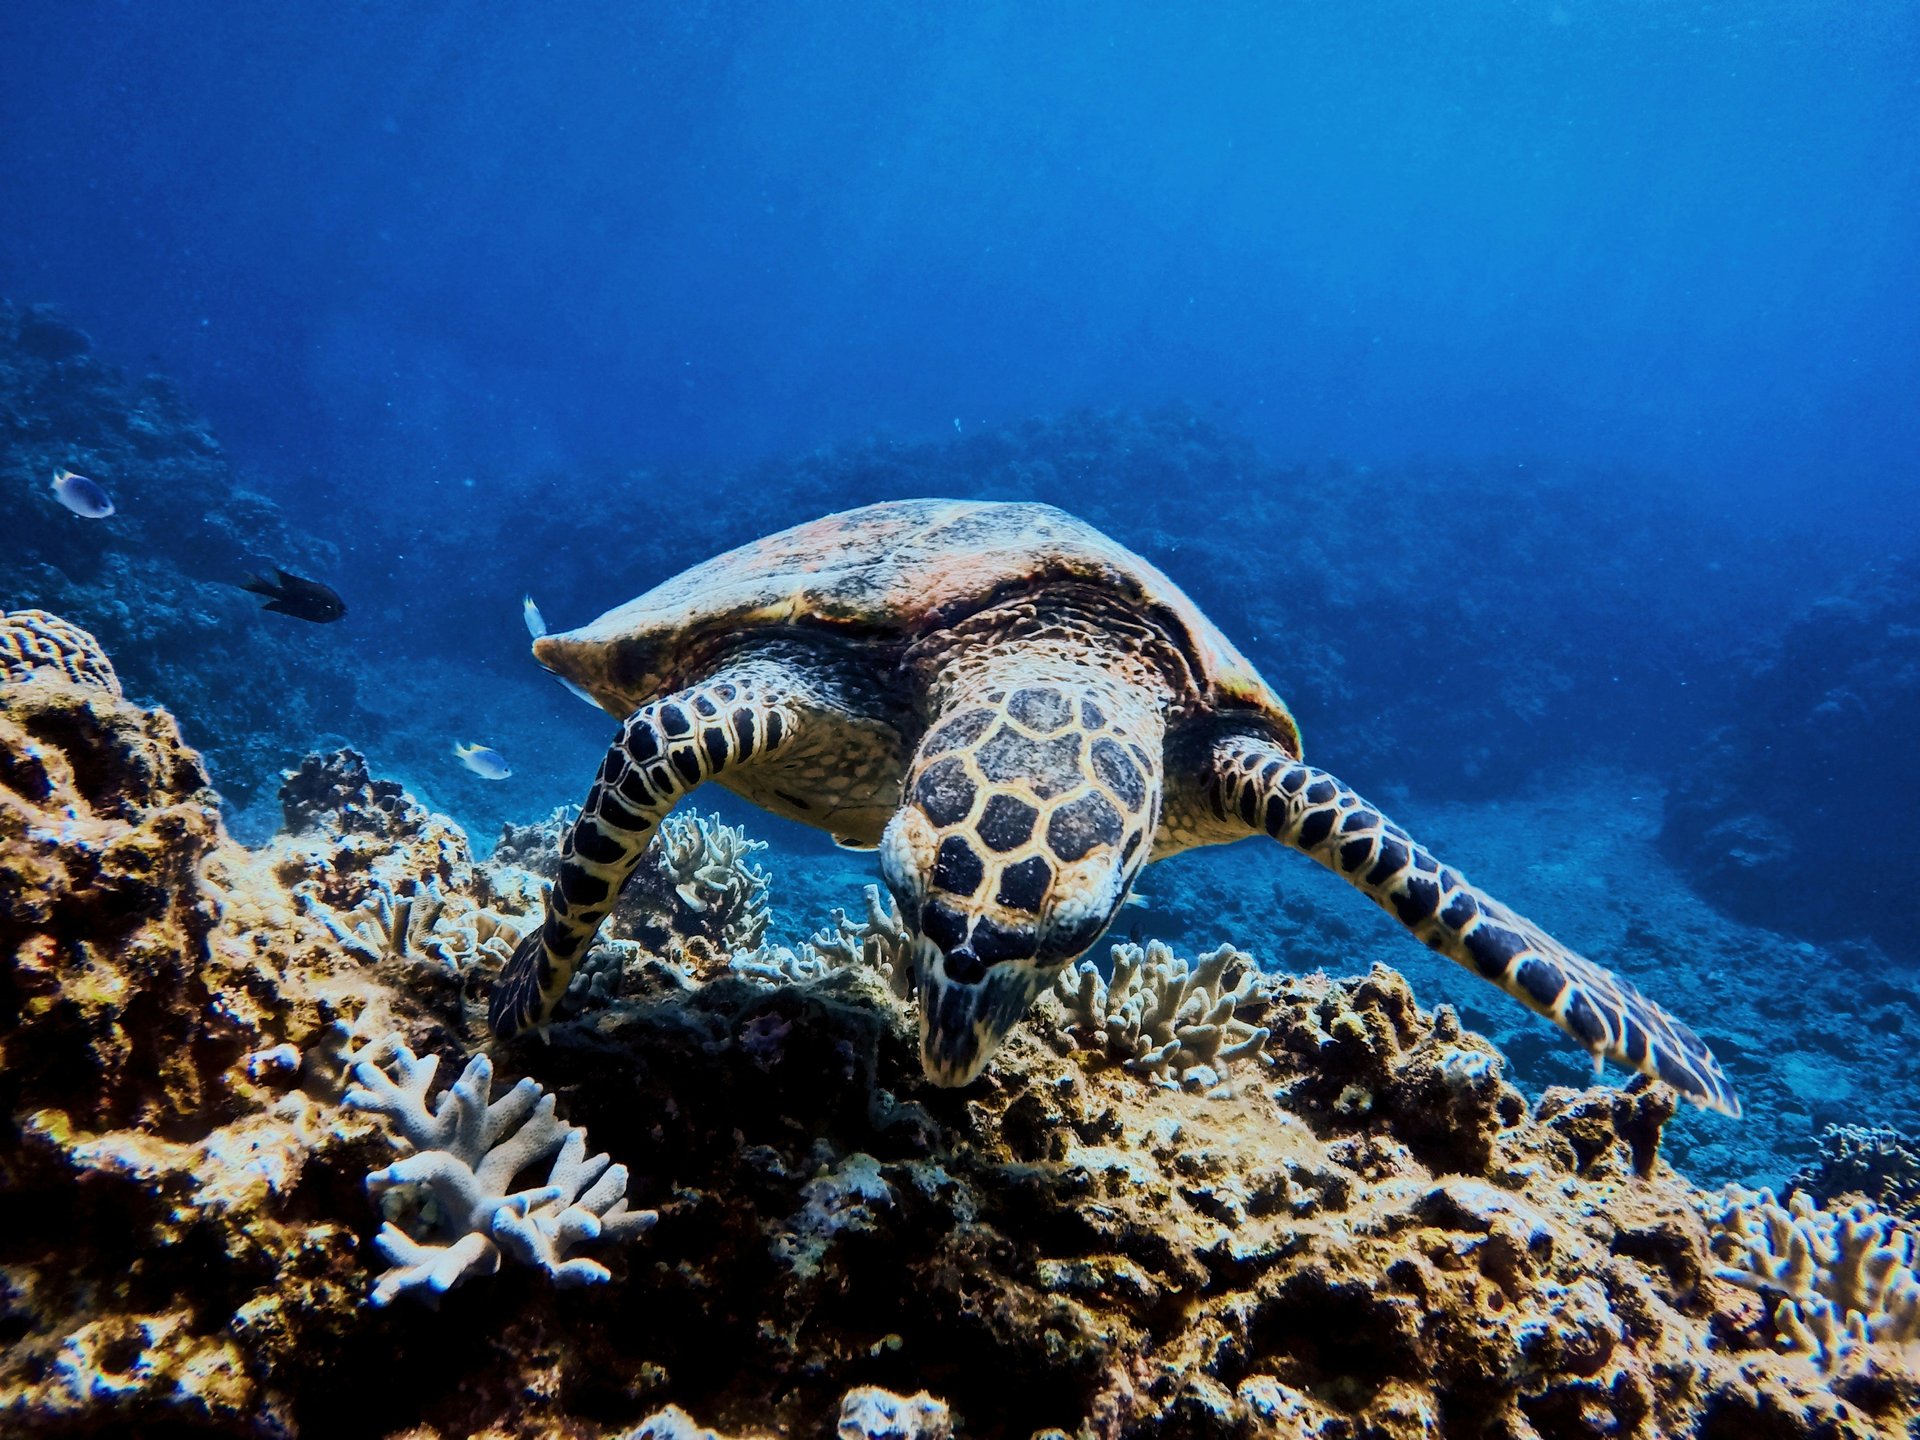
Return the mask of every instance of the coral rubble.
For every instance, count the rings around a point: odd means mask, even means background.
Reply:
[[[1014,1435],[1486,1440],[1761,1436],[1902,1440],[1920,1418],[1911,1232],[1880,1212],[1700,1192],[1659,1155],[1672,1097],[1652,1086],[1554,1090],[1529,1107],[1493,1048],[1384,967],[1357,978],[1259,976],[1232,950],[1188,961],[1122,946],[1112,975],[1040,1003],[981,1082],[947,1091],[921,1077],[913,1018],[895,992],[905,933],[878,895],[781,963],[764,933],[737,967],[660,868],[659,911],[637,919],[618,985],[526,1045],[489,1046],[481,1020],[500,946],[429,953],[446,915],[528,916],[541,894],[531,851],[476,863],[459,831],[345,755],[317,758],[287,780],[288,829],[258,851],[235,845],[173,720],[95,686],[47,675],[0,685],[0,1088],[9,1124],[0,1188],[9,1223],[0,1253],[0,1428],[11,1434],[534,1436]],[[1168,1084],[1205,1066],[1231,1084]],[[408,1296],[443,1297],[426,1323]]]

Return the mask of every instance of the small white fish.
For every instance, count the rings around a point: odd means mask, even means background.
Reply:
[[[102,487],[92,480],[69,470],[62,469],[54,477],[50,486],[52,493],[61,505],[75,515],[90,519],[103,519],[116,513],[114,503]]]
[[[456,743],[452,748],[454,754],[468,770],[484,779],[493,780],[503,780],[510,777],[512,772],[503,756],[491,748],[476,744]]]

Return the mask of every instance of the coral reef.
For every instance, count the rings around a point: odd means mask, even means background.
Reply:
[[[337,728],[355,714],[356,657],[274,617],[257,618],[255,601],[232,585],[252,569],[278,564],[312,575],[333,572],[338,554],[289,522],[275,502],[242,482],[212,436],[170,381],[156,374],[131,378],[97,356],[82,332],[47,307],[19,307],[0,299],[0,488],[14,523],[0,552],[0,609],[24,603],[57,612],[102,638],[130,694],[159,697],[192,717],[210,772],[228,795],[247,795],[322,731]],[[118,512],[106,521],[81,521],[63,511],[48,493],[48,481],[63,467],[90,476],[111,492]]]
[[[1841,1196],[1859,1196],[1873,1201],[1883,1210],[1920,1222],[1920,1142],[1892,1126],[1828,1125],[1819,1138],[1817,1159],[1794,1175],[1790,1185],[1823,1205]]]
[[[1858,1366],[1879,1352],[1891,1363],[1920,1360],[1920,1275],[1916,1274],[1916,1234],[1863,1200],[1838,1213],[1818,1208],[1805,1195],[1793,1194],[1783,1208],[1770,1191],[1749,1191],[1731,1186],[1722,1196],[1704,1201],[1703,1208],[1716,1227],[1716,1248],[1732,1262],[1715,1269],[1717,1277],[1765,1295],[1779,1296],[1771,1315],[1781,1350],[1807,1357],[1824,1370]]]
[[[774,984],[801,984],[823,979],[838,970],[862,966],[884,981],[897,999],[906,1000],[913,984],[913,941],[891,896],[884,896],[880,886],[867,885],[863,893],[866,915],[853,920],[843,908],[830,909],[831,924],[817,931],[797,948],[769,945],[732,955],[728,967],[732,973]]]
[[[1205,1088],[1217,1084],[1230,1061],[1258,1056],[1270,1032],[1238,1019],[1235,1012],[1260,1000],[1261,976],[1249,955],[1224,945],[1189,964],[1157,940],[1146,946],[1116,945],[1111,950],[1111,981],[1104,979],[1096,962],[1087,960],[1060,975],[1055,991],[1068,1008],[1069,1026],[1081,1041],[1136,1073]],[[1224,983],[1229,967],[1237,974],[1234,985]]]
[[[13,1139],[0,1158],[0,1198],[11,1221],[0,1259],[0,1424],[9,1434],[667,1436],[1030,1434],[1106,1437],[1705,1437],[1905,1439],[1920,1413],[1910,1315],[1910,1233],[1864,1207],[1823,1217],[1802,1201],[1779,1231],[1757,1200],[1711,1199],[1660,1156],[1671,1097],[1651,1086],[1551,1090],[1531,1108],[1492,1047],[1385,967],[1355,979],[1237,975],[1233,958],[1139,970],[1084,1015],[1108,1019],[1148,990],[1120,1056],[1057,1004],[1041,1003],[981,1082],[946,1091],[921,1076],[914,1018],[893,992],[897,922],[876,896],[860,920],[841,915],[800,979],[682,967],[669,941],[639,941],[619,992],[526,1045],[485,1049],[482,1017],[497,946],[454,967],[339,934],[374,895],[527,914],[540,880],[516,863],[475,864],[457,830],[347,759],[319,760],[289,781],[289,830],[253,852],[226,838],[202,769],[168,717],[89,686],[1,683],[0,874],[29,904],[0,909],[0,1075]],[[1248,1048],[1226,1086],[1182,1087],[1124,1064],[1177,1043],[1204,1056],[1203,1014]],[[446,1294],[431,1324],[398,1298],[498,1267]],[[436,1098],[434,1056],[464,1073]]]
[[[1870,937],[1907,958],[1920,956],[1907,899],[1857,847],[1832,844],[1835,828],[1870,837],[1878,854],[1908,854],[1920,849],[1920,755],[1912,743],[1912,718],[1920,701],[1920,557],[1900,562],[1866,566],[1735,658],[1734,681],[1723,703],[1720,729],[1677,771],[1661,841],[1664,851],[1707,897],[1748,921],[1815,937]]]
[[[356,1086],[343,1097],[346,1108],[376,1113],[387,1119],[411,1153],[366,1177],[369,1191],[380,1197],[387,1220],[375,1242],[393,1267],[378,1279],[371,1296],[377,1306],[411,1291],[437,1297],[470,1276],[497,1272],[503,1251],[562,1286],[605,1282],[610,1272],[593,1259],[568,1255],[580,1243],[631,1239],[653,1226],[655,1213],[630,1211],[625,1202],[627,1171],[604,1155],[587,1156],[584,1131],[555,1118],[555,1099],[526,1077],[499,1099],[491,1099],[493,1069],[487,1056],[476,1056],[430,1111],[426,1100],[438,1068],[439,1056],[416,1057],[396,1033],[377,1042],[351,1065]],[[509,1187],[522,1170],[551,1159],[546,1184],[518,1192]]]

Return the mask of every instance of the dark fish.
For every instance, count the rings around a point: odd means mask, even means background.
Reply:
[[[258,575],[252,576],[239,588],[270,598],[264,609],[316,623],[327,623],[340,619],[346,612],[344,601],[333,589],[319,582],[292,575],[282,569],[276,569],[277,582]]]

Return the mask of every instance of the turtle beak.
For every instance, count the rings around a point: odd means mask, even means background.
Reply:
[[[921,1056],[924,1072],[933,1083],[945,1087],[963,1086],[977,1077],[1054,973],[1026,961],[1004,961],[984,968],[964,946],[950,956],[924,937],[917,942],[915,968],[918,979]],[[952,973],[979,976],[967,983],[950,977]]]

